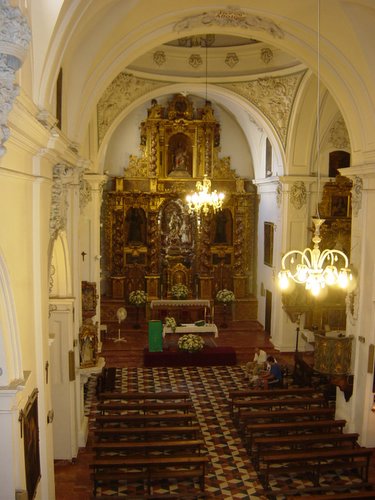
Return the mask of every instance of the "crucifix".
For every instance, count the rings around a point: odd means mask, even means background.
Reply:
[[[85,256],[88,254],[86,252],[82,251],[81,254],[83,262],[85,258]]]

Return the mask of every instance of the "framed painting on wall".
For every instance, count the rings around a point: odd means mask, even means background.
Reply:
[[[38,408],[38,390],[35,388],[28,401],[24,411],[23,418],[24,453],[25,457],[25,470],[28,499],[31,500],[35,497],[37,485],[41,476],[40,462],[39,441]]]
[[[264,222],[264,264],[271,267],[273,266],[273,246],[274,228],[274,224],[270,222]]]

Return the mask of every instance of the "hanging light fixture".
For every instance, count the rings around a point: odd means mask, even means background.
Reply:
[[[314,228],[314,234],[312,240],[314,244],[313,249],[307,248],[302,251],[298,250],[291,250],[284,255],[281,262],[281,269],[278,275],[279,285],[282,290],[288,289],[291,281],[296,283],[305,285],[305,289],[311,292],[315,296],[319,295],[320,291],[327,286],[337,286],[342,289],[347,289],[352,278],[352,274],[349,268],[349,262],[345,253],[339,250],[333,249],[325,249],[321,252],[319,248],[319,243],[321,242],[320,229],[325,220],[320,218],[318,205],[320,194],[320,111],[320,6],[320,0],[317,0],[318,10],[318,42],[317,46],[318,62],[317,103],[317,128],[316,132],[317,144],[317,170],[318,174],[317,181],[318,185],[317,194],[317,216],[313,218]]]
[[[223,192],[211,191],[211,181],[208,177],[208,167],[211,162],[211,156],[209,153],[209,137],[206,129],[205,145],[204,176],[202,181],[196,181],[196,190],[191,195],[187,195],[186,198],[189,213],[195,213],[199,219],[199,217],[202,212],[206,216],[211,210],[215,213],[223,208],[222,207],[225,196]],[[204,38],[201,38],[203,44],[204,42],[206,59],[205,70],[205,106],[206,108],[210,106],[208,99],[208,45],[214,43],[214,35],[208,35]]]
[[[205,173],[202,182],[197,181],[196,186],[196,191],[191,195],[187,195],[186,200],[188,205],[188,209],[190,213],[199,213],[203,212],[204,215],[207,215],[211,209],[215,213],[216,211],[221,210],[223,202],[225,196],[224,193],[219,192],[218,194],[216,190],[211,193],[211,182]]]

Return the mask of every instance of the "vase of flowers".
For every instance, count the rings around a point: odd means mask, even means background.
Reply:
[[[200,336],[193,334],[185,334],[180,337],[178,341],[178,348],[183,351],[191,353],[197,352],[202,350],[204,346],[204,340]]]
[[[135,306],[136,306],[136,323],[132,326],[137,329],[140,328],[139,319],[139,309],[146,304],[147,300],[147,295],[145,291],[141,290],[136,290],[129,293],[129,303]]]
[[[171,289],[171,294],[173,298],[178,300],[185,299],[188,297],[189,291],[188,287],[183,284],[179,283],[174,285],[173,285]]]
[[[227,310],[228,305],[235,301],[235,296],[233,292],[227,289],[222,289],[217,292],[216,296],[216,300],[221,303],[223,304],[223,322],[220,326],[224,328],[228,327],[227,326],[226,320]]]
[[[172,329],[172,331],[174,334],[177,326],[177,325],[176,321],[174,317],[170,317],[168,315],[165,319],[165,326]]]

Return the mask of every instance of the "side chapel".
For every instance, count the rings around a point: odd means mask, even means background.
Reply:
[[[216,118],[210,102],[206,101],[202,107],[195,109],[188,97],[178,94],[164,108],[153,99],[146,118],[140,125],[140,157],[131,156],[122,178],[112,178],[104,195],[102,214],[102,267],[103,277],[102,320],[107,323],[114,319],[119,302],[128,304],[130,291],[141,289],[146,291],[149,300],[171,297],[171,287],[177,283],[183,283],[189,288],[189,298],[209,299],[213,304],[217,291],[226,288],[234,291],[236,298],[233,311],[233,320],[257,319],[257,302],[255,298],[257,215],[257,198],[255,189],[251,182],[235,175],[229,157],[220,158],[220,124]],[[199,216],[189,213],[185,198],[205,175],[212,180],[212,188],[225,193],[223,210]]]

